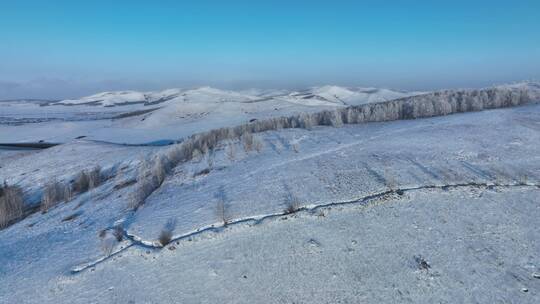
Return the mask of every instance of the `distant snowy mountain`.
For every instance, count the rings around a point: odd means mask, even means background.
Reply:
[[[57,100],[43,99],[8,99],[4,100],[0,100],[0,103],[7,103],[18,104],[16,103],[23,104],[37,104],[44,105],[48,104],[59,101]]]
[[[150,104],[163,102],[177,97],[182,91],[178,89],[172,89],[159,92],[146,92],[128,91],[106,92],[96,94],[78,99],[68,100],[64,100],[54,103],[54,105],[87,105],[106,106],[106,107],[123,105],[134,104]]]
[[[65,100],[54,103],[54,105],[88,105],[109,107],[135,104],[152,105],[171,101],[201,103],[244,102],[253,102],[271,100],[282,101],[309,106],[355,105],[365,103],[384,101],[418,94],[422,92],[407,92],[373,88],[348,88],[336,86],[320,86],[301,91],[251,89],[236,91],[224,90],[208,87],[203,87],[195,89],[172,89],[155,92],[122,91],[114,92],[105,92],[77,99]]]
[[[39,104],[22,102],[0,102],[0,125],[18,125],[16,133],[0,130],[0,141],[35,141],[44,140],[62,142],[81,136],[94,139],[128,143],[148,142],[165,138],[181,138],[202,131],[273,117],[327,110],[353,105],[389,100],[422,93],[420,92],[405,92],[386,89],[366,88],[350,88],[335,86],[320,86],[303,90],[267,89],[225,90],[209,87],[202,87],[190,89],[173,89],[151,92],[125,91],[104,92],[77,99],[44,102]],[[58,125],[68,122],[87,121],[84,123],[72,123],[68,129]],[[37,128],[31,124],[44,121],[50,122]],[[62,133],[55,132],[58,128],[62,128]]]
[[[284,116],[296,113],[308,112],[373,102],[382,101],[419,94],[394,91],[383,89],[351,89],[335,86],[325,86],[312,88],[299,92],[291,92],[280,90],[261,90],[229,91],[206,87],[183,91],[173,98],[161,104],[159,109],[146,115],[142,121],[138,116],[121,122],[122,127],[152,129],[165,126],[183,125],[182,130],[217,128],[249,121],[255,119],[261,119],[278,116]]]
[[[386,101],[400,98],[410,96],[421,94],[425,92],[413,92],[397,91],[388,89],[368,88],[349,88],[337,86],[323,86],[321,87],[314,87],[308,90],[299,92],[293,92],[286,97],[292,102],[301,102],[310,103],[314,105],[324,104],[329,105],[333,104],[350,105],[357,105],[367,103]]]

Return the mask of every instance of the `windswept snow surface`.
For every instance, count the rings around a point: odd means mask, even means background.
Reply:
[[[332,86],[310,88],[301,92],[292,92],[284,90],[255,90],[231,91],[205,87],[194,89],[172,89],[159,92],[141,92],[127,91],[102,93],[74,100],[66,100],[50,103],[46,106],[41,106],[35,103],[7,102],[0,103],[0,142],[29,142],[41,140],[55,142],[66,142],[84,135],[89,139],[108,141],[118,143],[143,143],[164,139],[177,140],[192,134],[219,127],[236,125],[257,119],[295,114],[392,99],[419,94],[421,92],[402,92],[383,89],[351,89]]]
[[[261,152],[246,152],[235,142],[234,157],[228,157],[226,144],[212,154],[180,165],[135,213],[125,209],[136,186],[127,182],[136,176],[140,159],[161,148],[128,147],[92,142],[77,142],[48,150],[26,153],[1,164],[0,179],[8,178],[30,187],[26,195],[31,196],[40,191],[30,186],[49,177],[69,178],[63,172],[85,167],[84,158],[100,159],[102,166],[118,170],[119,174],[99,187],[51,210],[45,214],[36,213],[0,232],[0,303],[216,303],[290,303],[403,302],[422,303],[445,302],[492,302],[538,303],[540,299],[540,249],[538,241],[540,237],[540,104],[416,120],[344,126],[340,128],[317,127],[312,130],[289,129],[258,134],[264,145]],[[114,247],[113,255],[107,258],[101,249],[99,230],[119,224],[139,243],[125,239]],[[270,217],[262,221],[240,221],[282,214],[291,195],[307,208],[324,207],[291,215]],[[173,243],[162,249],[155,248],[160,230],[174,219]],[[222,223],[216,212],[218,200],[224,200],[228,227],[200,232],[205,227],[221,227]],[[48,162],[55,165],[35,172]]]

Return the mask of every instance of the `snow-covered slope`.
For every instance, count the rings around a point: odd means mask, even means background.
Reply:
[[[70,171],[97,163],[122,172],[99,187],[54,208],[45,214],[36,213],[0,232],[0,303],[204,303],[227,302],[235,303],[440,302],[495,302],[536,303],[540,300],[539,227],[536,223],[540,213],[540,104],[519,107],[415,120],[350,125],[340,128],[316,127],[311,130],[293,129],[266,132],[256,136],[264,143],[260,152],[244,150],[240,142],[224,143],[214,152],[180,165],[135,213],[125,209],[136,186],[126,182],[135,177],[140,159],[161,148],[128,147],[82,141],[19,156],[2,163],[0,177],[27,186],[41,184],[49,178],[68,178]],[[104,254],[100,230],[120,225],[128,232],[109,257]],[[156,247],[158,235],[168,222],[175,222],[172,243],[161,250]],[[294,214],[282,215],[292,197],[304,211]],[[224,228],[217,207],[219,201],[224,201],[228,226]]]
[[[224,90],[208,87],[203,87],[195,89],[172,89],[156,92],[143,92],[129,91],[105,92],[77,99],[59,101],[51,104],[56,105],[91,105],[108,107],[135,104],[149,105],[162,103],[171,100],[188,103],[211,103],[234,102],[254,102],[267,99],[284,100],[290,102],[309,106],[326,105],[352,105],[390,100],[423,93],[424,92],[410,92],[373,88],[349,88],[337,86],[320,86],[301,91],[271,90],[252,89],[236,91]]]
[[[195,133],[215,128],[245,123],[251,120],[309,112],[398,98],[417,94],[420,92],[401,92],[382,89],[350,89],[334,86],[314,87],[302,92],[292,92],[285,90],[261,90],[255,89],[238,91],[224,90],[207,87],[192,89],[173,89],[157,92],[141,92],[127,91],[102,93],[75,100],[64,100],[41,107],[34,104],[0,104],[0,142],[43,141],[65,142],[83,136],[92,139],[123,143],[142,143],[165,139],[177,140]],[[115,117],[124,118],[109,120]]]
[[[307,103],[315,105],[319,105],[323,104],[328,105],[357,105],[367,103],[387,101],[404,97],[422,94],[426,92],[414,92],[396,91],[387,89],[369,88],[348,88],[336,86],[324,86],[320,87],[315,87],[305,91],[291,93],[284,98],[290,102],[303,103]]]
[[[133,104],[145,104],[160,103],[175,98],[180,95],[182,90],[178,89],[172,89],[159,92],[143,92],[129,91],[107,92],[100,93],[78,99],[68,100],[63,100],[52,104],[55,105],[87,105],[104,106],[108,107],[113,106],[117,106]]]

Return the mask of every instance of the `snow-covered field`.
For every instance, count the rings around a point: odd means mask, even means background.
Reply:
[[[75,173],[99,164],[107,178],[103,184],[43,213],[37,212],[0,231],[0,303],[298,303],[539,303],[540,295],[540,104],[422,119],[303,129],[269,131],[254,135],[262,144],[259,150],[246,151],[240,141],[222,142],[215,151],[178,165],[136,211],[128,209],[142,160],[168,147],[118,145],[93,140],[137,143],[168,139],[180,139],[197,132],[263,118],[380,101],[414,94],[383,90],[322,87],[303,92],[265,91],[222,92],[208,88],[147,93],[102,94],[42,107],[20,103],[0,103],[2,116],[58,110],[72,118],[88,108],[102,116],[98,119],[70,120],[0,125],[0,142],[54,141],[67,143],[44,150],[0,150],[0,179],[22,186],[28,206],[38,205],[43,185],[52,179],[70,180]],[[170,227],[173,241],[163,248],[157,240],[164,227]],[[147,108],[158,107],[154,112],[111,120],[106,118]],[[110,231],[115,225],[124,229],[121,242],[114,241]],[[531,90],[531,99],[539,101],[539,91]],[[286,210],[292,201],[296,204],[291,215]],[[536,84],[521,84],[512,86],[536,88]]]

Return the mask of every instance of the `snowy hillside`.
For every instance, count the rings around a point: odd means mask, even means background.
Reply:
[[[163,103],[172,100],[179,102],[228,102],[226,101],[237,102],[247,101],[258,98],[256,97],[247,95],[231,91],[221,90],[208,87],[202,87],[197,89],[170,89],[158,92],[139,92],[131,91],[105,92],[74,100],[65,100],[54,103],[51,105],[89,105],[110,107],[113,106],[120,106],[134,104],[141,104],[146,106],[150,105]]]
[[[221,142],[212,153],[196,154],[192,160],[178,165],[136,211],[130,209],[132,196],[139,186],[141,160],[169,149],[153,147],[128,147],[80,140],[50,149],[0,157],[0,178],[23,186],[30,198],[50,179],[71,180],[74,172],[100,164],[105,180],[98,186],[50,209],[45,213],[37,212],[0,231],[0,303],[216,303],[286,303],[293,302],[326,303],[349,302],[452,302],[473,299],[484,304],[501,300],[518,303],[536,303],[540,300],[539,229],[536,223],[540,213],[540,105],[534,105],[414,120],[345,125],[341,127],[317,126],[309,130],[296,128],[257,133],[251,150],[246,139]],[[160,243],[164,232],[170,232],[170,243],[163,247]]]
[[[291,102],[302,103],[306,103],[314,105],[357,105],[361,104],[386,101],[400,98],[410,96],[423,94],[425,92],[413,92],[395,91],[387,89],[369,88],[348,88],[336,86],[323,86],[321,87],[315,87],[305,91],[291,93],[284,97],[287,100]]]
[[[285,90],[250,90],[234,91],[203,87],[195,89],[172,89],[159,92],[139,92],[129,91],[101,93],[75,100],[67,100],[51,103],[47,106],[39,106],[35,104],[7,103],[0,104],[0,142],[36,142],[41,140],[51,142],[66,142],[84,136],[88,139],[134,144],[151,142],[164,139],[177,140],[195,133],[225,126],[231,126],[257,119],[276,117],[386,100],[418,94],[418,92],[401,92],[382,89],[349,89],[332,86],[323,86],[300,92],[292,92]]]
[[[53,105],[91,105],[108,107],[135,104],[149,105],[163,103],[172,100],[176,102],[197,103],[247,102],[255,102],[267,99],[284,100],[305,105],[324,105],[345,104],[350,105],[389,100],[412,95],[421,94],[421,92],[404,92],[385,89],[367,88],[348,88],[336,86],[314,87],[300,92],[283,90],[262,90],[254,89],[237,91],[223,90],[207,87],[203,87],[195,89],[171,89],[159,92],[139,92],[131,91],[105,92],[78,99],[55,102]]]
[[[540,228],[536,223],[540,213],[540,86],[534,83],[522,83],[477,90],[446,90],[397,98],[388,91],[331,87],[312,88],[309,92],[235,92],[204,88],[159,94],[104,94],[94,104],[41,106],[45,114],[68,113],[73,120],[57,120],[60,114],[43,123],[20,122],[0,127],[4,139],[52,138],[65,143],[43,150],[0,147],[0,199],[0,303],[226,303],[453,302],[458,301],[534,303],[540,302]],[[165,146],[124,145],[120,142],[157,140],[182,139],[181,143]],[[6,103],[2,109],[31,112],[36,105]],[[79,113],[96,119],[76,120]],[[104,137],[117,143],[101,142]],[[64,108],[70,112],[52,112]]]
[[[87,105],[106,106],[106,107],[141,103],[142,104],[160,103],[177,97],[181,92],[181,90],[173,89],[160,92],[151,92],[147,93],[132,91],[106,92],[101,93],[81,98],[82,99],[64,100],[51,104],[54,105]]]

